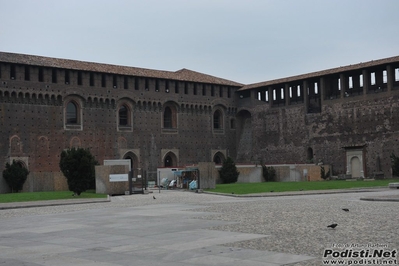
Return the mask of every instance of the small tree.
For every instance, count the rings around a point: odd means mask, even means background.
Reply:
[[[3,176],[11,190],[11,192],[16,192],[21,191],[26,180],[29,173],[29,172],[22,164],[17,162],[14,160],[11,165],[7,162],[6,165],[5,170],[3,170]]]
[[[225,159],[222,166],[222,167],[219,171],[219,173],[222,183],[226,184],[229,183],[233,183],[237,182],[239,174],[239,172],[238,172],[235,164],[232,159],[233,158],[227,157],[226,161]]]
[[[88,149],[79,148],[77,149],[73,148],[63,151],[62,151],[59,165],[62,172],[67,179],[68,186],[69,190],[74,192],[76,196],[79,195],[83,192],[90,188],[95,188],[95,167],[98,163]]]
[[[390,157],[391,157],[391,161],[392,173],[393,176],[399,176],[399,157],[396,157],[394,153],[392,153]]]
[[[266,167],[268,166],[264,165],[262,167],[263,174],[262,172],[263,176],[263,177],[266,182],[272,182],[276,181],[276,172],[275,168],[271,166],[272,167]]]

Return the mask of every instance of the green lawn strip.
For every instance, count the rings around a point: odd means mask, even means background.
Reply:
[[[250,194],[255,193],[274,192],[278,192],[316,190],[343,189],[358,188],[377,187],[381,186],[383,187],[387,187],[389,183],[398,182],[398,179],[384,179],[386,180],[362,181],[354,181],[336,180],[332,181],[296,182],[273,182],[251,183],[217,184],[215,189],[206,189],[206,191],[230,194]]]
[[[12,193],[0,194],[0,203],[19,202],[35,201],[48,200],[57,200],[68,199],[101,198],[105,198],[108,196],[104,194],[96,194],[95,192],[87,191],[89,192],[84,192],[79,196],[72,196],[73,192],[69,191],[56,191],[54,192],[28,192]]]

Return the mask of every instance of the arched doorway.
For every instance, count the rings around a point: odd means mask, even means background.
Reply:
[[[307,150],[307,161],[308,163],[313,162],[313,150],[310,146]]]
[[[218,165],[222,164],[225,159],[225,157],[221,152],[217,152],[213,157],[213,162],[217,165]]]
[[[130,152],[126,153],[123,157],[123,159],[127,159],[130,160],[130,165],[132,170],[133,170],[139,167],[138,164],[138,159],[136,155],[132,152]]]
[[[172,152],[168,152],[165,156],[163,160],[163,163],[164,167],[177,167],[177,159],[176,155]]]

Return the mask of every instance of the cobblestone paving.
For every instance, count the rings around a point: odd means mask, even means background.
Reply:
[[[361,201],[361,197],[399,197],[399,190],[388,190],[375,192],[309,195],[274,197],[245,198],[231,197],[199,193],[169,191],[155,192],[148,195],[138,195],[113,197],[110,203],[85,204],[19,209],[0,210],[0,221],[9,217],[24,217],[33,215],[70,212],[88,209],[99,208],[128,207],[142,206],[154,204],[180,203],[195,204],[204,207],[191,210],[199,213],[198,219],[218,220],[234,222],[208,229],[246,233],[262,234],[266,237],[241,242],[229,243],[229,247],[272,251],[311,256],[318,259],[292,264],[297,266],[308,265],[321,265],[322,254],[325,248],[329,248],[333,244],[385,244],[391,249],[399,249],[399,202]],[[339,225],[334,229],[326,227],[334,222]],[[201,212],[213,213],[210,215],[201,216]],[[345,212],[341,208],[348,208],[350,212]],[[154,194],[157,199],[152,199]]]

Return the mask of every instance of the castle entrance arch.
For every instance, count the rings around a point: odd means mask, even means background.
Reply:
[[[164,167],[177,167],[177,159],[176,155],[172,152],[168,152],[170,153],[167,153],[164,157],[163,161]]]

